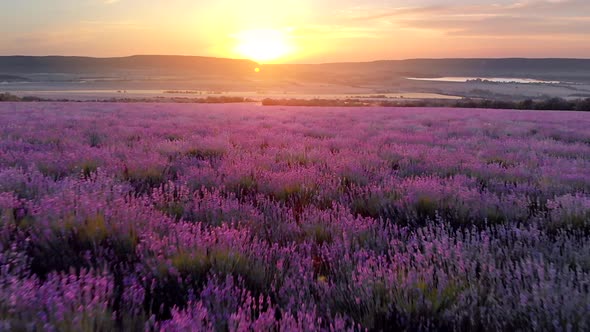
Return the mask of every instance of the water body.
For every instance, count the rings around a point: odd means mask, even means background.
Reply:
[[[408,77],[409,80],[422,81],[452,82],[459,83],[464,83],[472,81],[484,81],[496,83],[507,83],[530,84],[559,84],[563,82],[558,81],[548,81],[540,80],[525,78],[512,78],[490,77],[450,77],[428,78],[420,78]]]
[[[431,93],[417,93],[413,92],[397,93],[370,93],[365,94],[359,93],[355,94],[333,93],[322,93],[314,94],[302,92],[284,92],[236,91],[222,91],[218,92],[193,90],[195,91],[181,90],[158,90],[138,89],[122,90],[106,89],[102,90],[98,89],[83,89],[27,90],[14,89],[9,91],[14,94],[21,97],[26,96],[34,96],[51,99],[63,99],[88,100],[118,98],[145,98],[162,97],[173,98],[177,97],[194,98],[217,97],[221,96],[242,97],[258,101],[267,98],[273,98],[282,99],[286,98],[305,99],[364,99],[379,100],[402,99],[406,100],[439,99],[457,100],[463,98],[459,96]]]

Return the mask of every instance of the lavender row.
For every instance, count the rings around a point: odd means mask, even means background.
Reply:
[[[175,331],[206,330],[479,330],[590,330],[590,156],[590,117],[584,113],[440,109],[348,108],[289,108],[242,105],[19,103],[0,106],[0,330],[152,330]]]

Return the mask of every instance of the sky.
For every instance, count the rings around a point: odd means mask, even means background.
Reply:
[[[0,55],[73,55],[107,57],[141,54],[164,54],[195,55],[252,59],[261,62],[310,63],[419,58],[478,57],[557,57],[590,58],[590,0],[498,0],[494,1],[466,0],[261,0],[162,0],[0,0]]]

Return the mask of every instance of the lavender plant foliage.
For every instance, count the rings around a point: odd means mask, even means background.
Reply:
[[[499,331],[527,330],[590,331],[590,116],[583,113],[440,109],[340,108],[291,108],[232,105],[56,103],[0,104],[0,330],[95,331],[206,331],[466,330]]]

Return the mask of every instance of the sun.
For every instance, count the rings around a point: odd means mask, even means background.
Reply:
[[[237,41],[235,52],[242,56],[261,63],[274,61],[280,58],[288,55],[293,52],[293,47],[290,43],[287,35],[281,31],[270,29],[258,29],[256,30],[249,30],[243,31],[234,35]]]

